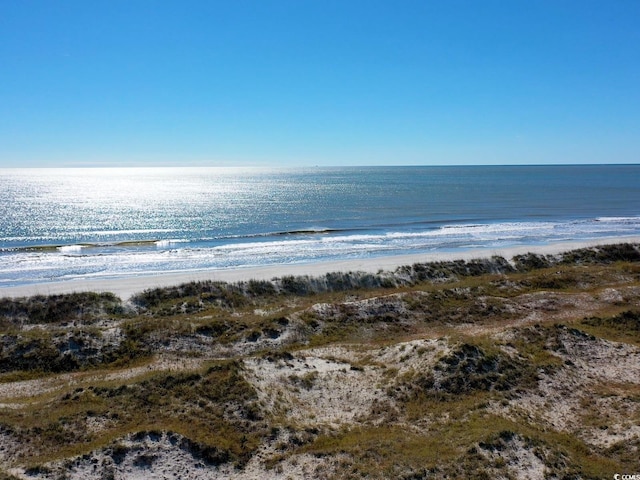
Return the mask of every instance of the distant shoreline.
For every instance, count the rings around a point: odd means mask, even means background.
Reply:
[[[640,243],[640,236],[622,236],[580,241],[571,241],[540,245],[526,245],[498,248],[483,248],[471,249],[459,252],[438,252],[423,254],[409,254],[360,259],[341,260],[312,263],[276,265],[229,269],[216,269],[156,274],[158,275],[137,275],[129,277],[78,279],[0,288],[0,297],[25,297],[37,295],[50,295],[77,292],[111,292],[126,301],[135,294],[151,288],[168,287],[190,282],[210,280],[215,281],[234,282],[250,280],[270,280],[277,277],[306,275],[319,276],[331,272],[359,271],[375,273],[381,270],[392,271],[399,267],[416,263],[425,263],[456,260],[467,260],[500,256],[510,261],[514,256],[531,252],[546,255],[553,255],[572,250],[597,246],[624,243]]]

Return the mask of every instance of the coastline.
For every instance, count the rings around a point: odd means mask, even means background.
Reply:
[[[277,277],[306,275],[319,276],[331,272],[361,271],[374,273],[383,270],[389,271],[405,265],[444,261],[477,259],[498,256],[511,260],[514,256],[527,253],[552,255],[576,249],[621,243],[640,243],[640,236],[622,236],[587,240],[570,241],[539,245],[523,245],[500,248],[479,248],[456,252],[437,252],[422,254],[411,254],[311,263],[260,266],[243,268],[190,271],[110,278],[92,278],[32,284],[0,288],[0,298],[9,297],[27,297],[37,295],[49,295],[88,291],[97,292],[111,292],[126,302],[135,294],[150,288],[167,287],[189,282],[210,280],[215,281],[234,282],[250,280],[269,280]]]

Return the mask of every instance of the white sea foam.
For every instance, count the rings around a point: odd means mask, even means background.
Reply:
[[[77,253],[81,252],[84,247],[82,246],[84,245],[68,245],[64,246],[61,246],[57,247],[57,250],[63,253]]]
[[[623,223],[640,223],[640,217],[599,217],[595,219],[598,222],[602,222]]]
[[[190,241],[191,240],[183,239],[162,239],[164,240],[159,240],[155,242],[156,247],[161,248],[167,248],[172,246],[175,245],[183,243],[189,243]]]

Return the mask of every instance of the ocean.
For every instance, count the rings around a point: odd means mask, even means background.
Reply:
[[[148,274],[365,258],[412,253],[455,252],[481,247],[489,248],[640,235],[640,165],[575,165],[567,166],[387,167],[249,168],[158,168],[0,169],[0,287],[82,278],[106,278]]]

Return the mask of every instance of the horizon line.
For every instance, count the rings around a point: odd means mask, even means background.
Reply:
[[[132,165],[106,165],[102,164],[86,165],[66,165],[54,166],[48,165],[0,166],[0,170],[54,169],[132,169],[155,168],[208,168],[231,169],[237,168],[256,169],[270,168],[275,169],[311,169],[334,168],[412,168],[433,167],[437,168],[448,167],[535,167],[598,166],[640,166],[640,162],[606,162],[602,163],[497,163],[475,164],[351,164],[347,165],[329,164],[305,165],[257,165],[253,164],[241,165],[214,165],[192,164],[186,165],[168,164],[152,165],[148,164]]]

